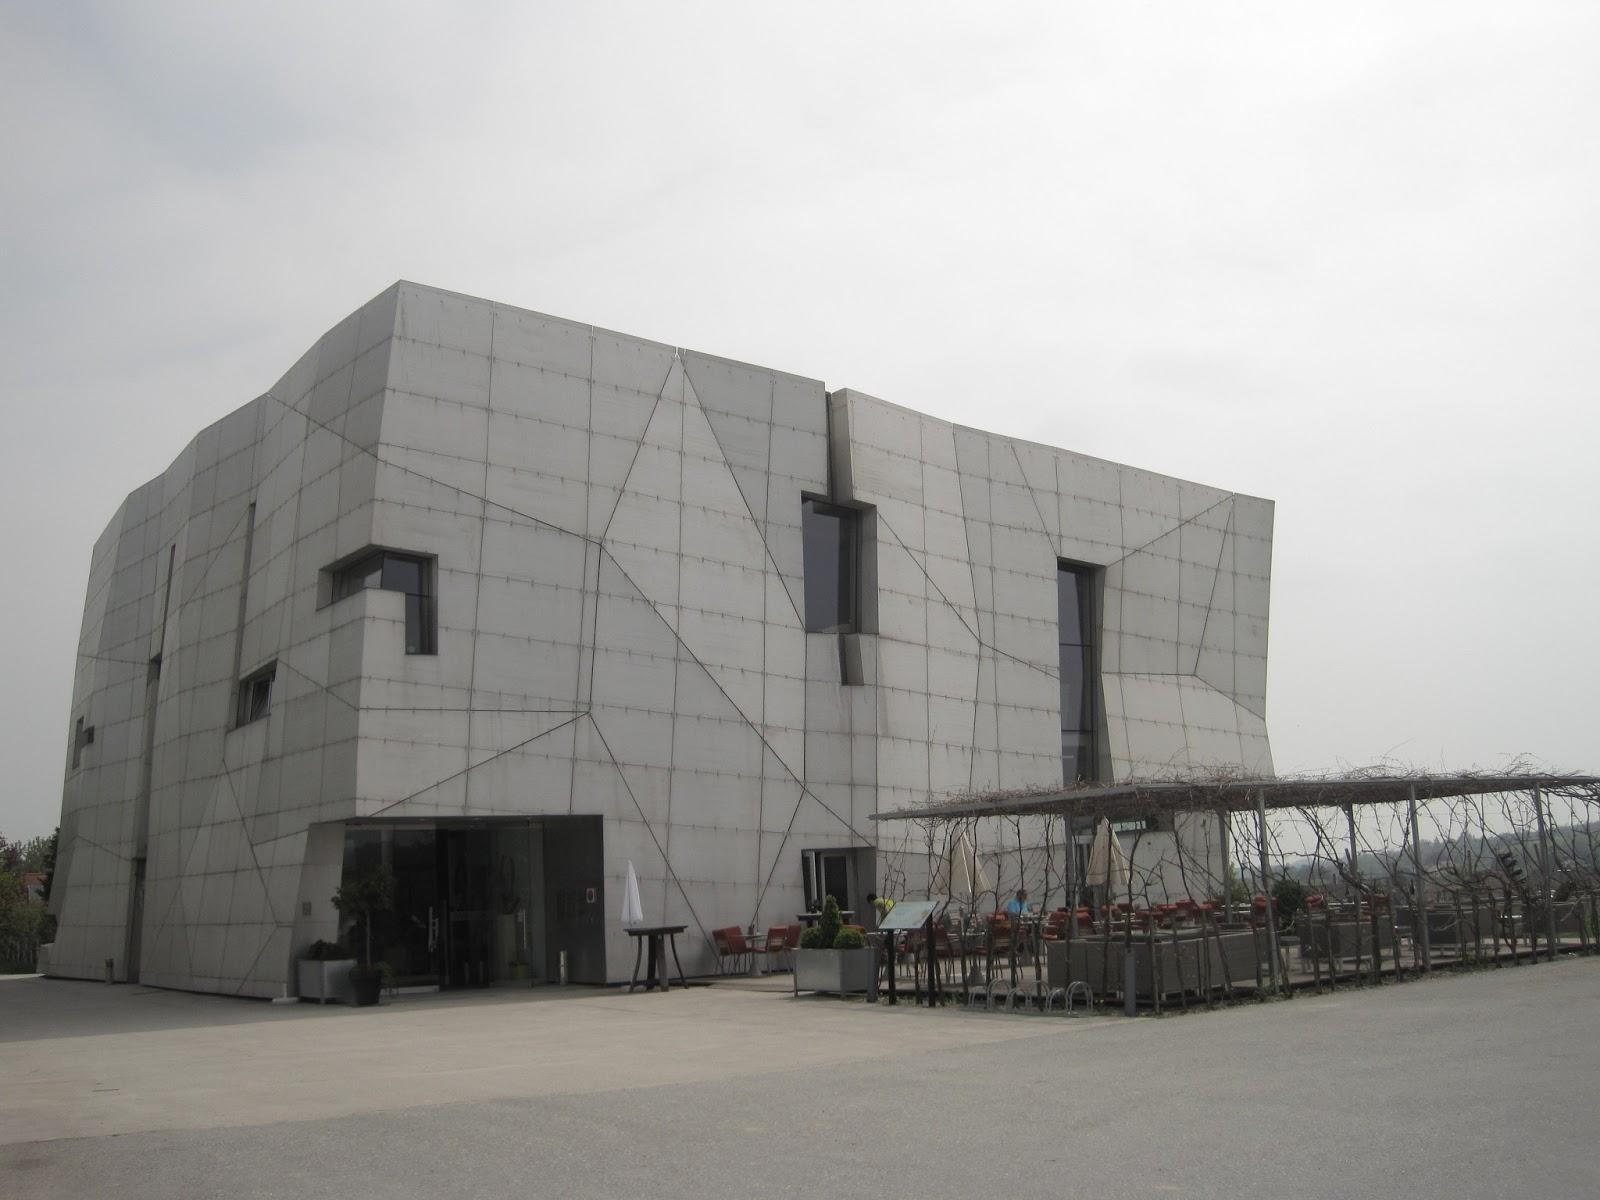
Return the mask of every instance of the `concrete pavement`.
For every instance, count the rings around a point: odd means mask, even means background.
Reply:
[[[875,1007],[707,988],[664,996],[474,997],[397,1005],[381,1011],[249,1008],[261,1019],[224,1025],[208,998],[177,997],[172,1012],[139,1021],[137,990],[44,982],[0,983],[0,1030],[21,1010],[34,1034],[0,1046],[6,1088],[0,1119],[0,1194],[130,1196],[805,1196],[1364,1197],[1584,1197],[1600,1194],[1599,960],[1584,959],[1160,1020],[1029,1018]],[[39,1003],[58,1008],[76,1036],[42,1037]],[[106,1033],[81,1033],[86,1011],[51,995],[105,1008]],[[188,1027],[169,1023],[188,1004],[198,1016]],[[118,1011],[139,1028],[113,1030]]]

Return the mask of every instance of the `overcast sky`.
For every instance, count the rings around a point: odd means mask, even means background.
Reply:
[[[59,812],[73,665],[91,545],[127,492],[163,470],[198,429],[267,388],[329,325],[402,277],[855,387],[951,419],[1274,499],[1277,503],[1267,720],[1281,772],[1398,760],[1425,767],[1495,766],[1520,753],[1559,768],[1599,770],[1600,564],[1600,7],[1592,3],[887,5],[163,4],[0,4],[0,378],[6,566],[0,833],[48,832]]]

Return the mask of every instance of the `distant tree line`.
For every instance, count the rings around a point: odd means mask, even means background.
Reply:
[[[36,970],[38,946],[54,939],[54,919],[48,913],[47,902],[53,879],[59,829],[50,835],[15,843],[0,834],[0,974],[26,973]],[[29,886],[29,876],[43,875],[43,892],[36,895]]]

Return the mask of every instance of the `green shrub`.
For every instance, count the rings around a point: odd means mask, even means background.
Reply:
[[[324,940],[317,940],[311,944],[303,957],[308,960],[315,961],[335,961],[355,957],[338,943]]]
[[[862,949],[866,947],[866,939],[861,930],[852,928],[842,928],[836,936],[833,943],[833,949],[843,950]]]
[[[330,899],[345,919],[358,921],[363,925],[365,937],[363,963],[367,970],[372,970],[371,932],[372,916],[389,911],[393,907],[396,887],[396,877],[388,865],[377,865],[348,875],[342,880],[340,890]]]
[[[820,932],[822,948],[832,947],[843,923],[837,902],[831,894],[825,898],[820,918],[815,926]]]
[[[810,925],[802,933],[800,941],[800,947],[806,949],[823,949],[828,948],[823,939],[823,933],[818,925]]]
[[[1279,930],[1284,933],[1292,930],[1295,916],[1308,910],[1307,899],[1307,890],[1299,880],[1289,876],[1279,877],[1273,884],[1272,890],[1273,907]]]

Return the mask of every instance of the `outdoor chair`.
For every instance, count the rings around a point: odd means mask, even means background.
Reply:
[[[989,936],[992,938],[993,952],[998,956],[1009,952],[1012,934],[1012,924],[1008,916],[1002,913],[991,914],[987,919]]]
[[[791,968],[793,961],[792,951],[795,947],[789,943],[790,928],[786,926],[775,926],[768,929],[763,945],[757,952],[763,954],[767,961],[768,970],[774,970],[787,963]]]
[[[742,932],[737,926],[712,930],[712,936],[718,959],[719,971],[726,973],[728,960],[733,960],[733,971],[748,970],[751,963],[751,950]]]

